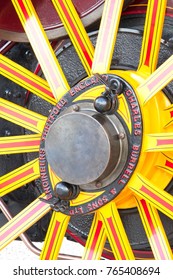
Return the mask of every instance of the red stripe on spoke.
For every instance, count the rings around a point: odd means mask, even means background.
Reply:
[[[95,232],[94,237],[90,250],[89,254],[87,259],[89,260],[93,260],[92,259],[95,249],[96,244],[100,234],[100,232],[102,228],[102,221],[98,221],[98,223],[97,228]]]
[[[56,221],[56,222],[52,236],[51,240],[50,241],[49,247],[46,255],[45,260],[49,260],[51,252],[52,252],[52,248],[54,244],[57,233],[60,225],[60,222]]]
[[[173,206],[160,197],[155,194],[151,191],[149,190],[144,186],[142,186],[140,190],[151,197],[152,198],[156,201],[161,204],[168,209],[168,210],[173,211]]]
[[[0,106],[0,111],[5,112],[3,113],[9,114],[9,115],[19,119],[22,121],[23,119],[23,121],[33,125],[36,127],[37,127],[38,121],[36,121],[21,114],[9,109],[2,106]]]
[[[0,63],[0,68],[1,68],[22,80],[26,83],[32,86],[46,94],[51,97],[54,98],[54,97],[51,91],[50,91],[46,89],[40,85],[36,83],[32,80],[31,80],[25,76],[24,76],[18,72],[17,72],[9,67],[5,65],[2,63]]]
[[[2,189],[7,186],[23,178],[32,174],[34,174],[34,169],[32,168],[34,167],[30,168],[27,170],[19,174],[8,180],[3,183],[0,184],[0,189]]]
[[[52,87],[53,85],[54,90],[58,88],[60,85],[58,81],[55,73],[57,69],[54,68],[54,65],[52,65],[51,57],[49,55],[51,54],[47,52],[47,46],[45,49],[45,46],[44,41],[42,44],[43,39],[42,35],[37,28],[37,26],[35,26],[35,23],[32,18],[32,15],[30,16],[27,11],[25,6],[27,6],[27,2],[25,3],[24,4],[23,0],[18,0],[18,2],[19,4],[26,21],[25,25],[28,27],[32,42],[31,43],[35,44],[37,48],[37,52],[39,49],[40,59],[41,66],[43,66],[43,62],[44,60],[44,65],[46,65],[47,72],[49,76],[50,78],[51,76],[51,82],[53,82]]]
[[[107,219],[107,220],[109,224],[113,237],[119,252],[122,260],[126,260],[126,258],[123,251],[122,247],[117,234],[112,220],[112,217],[108,218]]]
[[[166,259],[164,253],[160,244],[158,236],[153,223],[152,219],[150,214],[145,200],[141,200],[141,203],[145,212],[146,216],[147,219],[150,226],[150,228],[152,232],[152,237],[153,237],[158,250],[161,258],[162,260]]]
[[[65,15],[65,16],[69,23],[72,29],[74,34],[77,39],[79,44],[86,59],[87,60],[90,67],[91,69],[92,65],[92,61],[88,53],[88,52],[85,47],[77,30],[68,12],[68,11],[65,6],[62,0],[59,0],[59,4],[60,4],[63,11]]]
[[[18,2],[24,15],[27,20],[30,18],[30,17],[27,11],[23,2],[23,0],[18,0]]]
[[[151,92],[155,86],[157,86],[158,83],[160,83],[160,81],[164,80],[165,76],[169,76],[170,74],[173,70],[173,64],[171,65],[164,70],[162,71],[161,72],[158,76],[157,75],[155,79],[153,76],[153,79],[149,85],[148,83],[148,88]]]
[[[45,203],[40,201],[38,206],[37,204],[30,212],[26,214],[27,215],[23,217],[20,219],[19,217],[19,221],[18,221],[12,226],[4,232],[1,236],[1,240],[6,239],[8,235],[9,235],[14,232],[17,228],[21,227],[23,223],[24,223],[33,216],[35,216],[37,212],[38,211],[39,211],[43,208],[45,207]],[[29,224],[28,225],[29,227]]]
[[[23,142],[19,142],[5,143],[0,143],[0,149],[5,149],[10,148],[8,149],[13,148],[26,147],[39,146],[40,144],[40,140],[30,140],[28,141],[24,140]]]
[[[158,5],[158,0],[156,0],[154,4],[154,7],[152,17],[150,28],[150,32],[149,37],[147,50],[145,62],[144,64],[147,66],[149,66],[150,61],[151,57],[151,51],[152,47],[153,37],[155,26],[156,17],[157,13]]]
[[[173,169],[173,163],[167,160],[166,161],[165,166]]]
[[[173,139],[158,139],[157,142],[157,146],[166,145],[172,145],[173,143]]]

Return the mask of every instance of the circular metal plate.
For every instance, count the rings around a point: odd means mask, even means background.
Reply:
[[[50,129],[46,139],[45,145],[47,158],[50,165],[55,172],[62,180],[76,185],[87,184],[97,180],[105,171],[110,161],[111,153],[111,143],[108,134],[103,125],[96,119],[90,115],[78,112],[79,113],[73,113],[67,114],[57,119]],[[117,140],[117,152],[119,156],[119,144]]]

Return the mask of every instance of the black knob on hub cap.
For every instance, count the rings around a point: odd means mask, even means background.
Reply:
[[[79,187],[75,185],[67,183],[68,182],[62,182],[58,183],[55,187],[54,192],[55,192],[55,196],[60,198],[62,200],[69,200],[73,199],[77,197],[79,193]]]
[[[111,101],[108,97],[104,96],[100,96],[96,98],[94,102],[94,106],[96,110],[100,113],[104,113],[109,111],[110,110],[112,105]]]

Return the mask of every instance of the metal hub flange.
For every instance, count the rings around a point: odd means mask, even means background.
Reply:
[[[47,135],[45,142],[45,149],[48,162],[54,171],[63,181],[77,185],[81,185],[81,187],[90,189],[94,188],[103,187],[108,180],[112,180],[119,175],[126,161],[128,152],[127,137],[125,131],[118,118],[114,116],[111,118],[105,115],[102,115],[96,112],[90,103],[80,103],[75,105],[80,109],[76,112],[76,111],[69,112],[70,108],[67,112],[57,119],[51,127]],[[109,176],[113,173],[113,176]]]
[[[46,193],[48,199],[55,196],[55,190],[58,183],[61,181],[76,186],[79,194],[75,205],[71,202],[68,208],[63,211],[68,215],[78,215],[88,213],[101,207],[113,199],[125,188],[135,169],[139,159],[142,140],[142,118],[138,101],[135,93],[132,87],[123,79],[115,75],[101,75],[102,79],[96,75],[81,81],[69,90],[64,96],[53,108],[48,118],[43,131],[40,146],[39,156],[41,180],[44,192]],[[108,85],[115,79],[120,81],[122,88],[122,92],[119,97],[120,106],[120,110],[109,113],[100,113],[95,109],[94,102],[96,98],[103,92],[105,84]],[[85,200],[82,195],[80,197],[80,190],[86,192],[89,198]],[[127,113],[126,118],[121,112],[121,106],[125,106]]]

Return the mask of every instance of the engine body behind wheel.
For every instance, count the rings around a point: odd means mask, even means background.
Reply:
[[[0,14],[0,38],[6,40],[21,42],[28,41],[27,37],[23,29],[19,19],[13,6],[10,0],[1,1],[0,6],[1,13]],[[65,36],[66,32],[61,21],[59,17],[55,11],[51,1],[49,0],[45,0],[41,1],[37,0],[33,0],[32,2],[36,10],[46,32],[48,37],[50,40],[60,38],[58,37]],[[84,26],[88,27],[98,22],[101,17],[102,12],[103,8],[104,0],[100,0],[94,1],[95,0],[81,1],[73,0],[74,5],[76,8],[79,15],[83,22]],[[125,0],[124,7],[125,8],[134,0]]]

